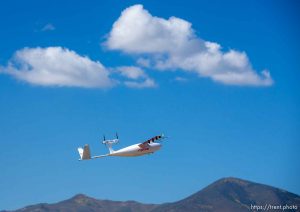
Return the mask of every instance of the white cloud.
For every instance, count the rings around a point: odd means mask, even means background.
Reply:
[[[56,29],[54,25],[50,23],[46,24],[41,30],[42,31],[52,31]]]
[[[131,79],[133,79],[146,78],[147,76],[143,70],[141,68],[133,66],[120,66],[122,67],[118,67],[117,69],[121,74],[121,75]]]
[[[173,70],[178,69],[195,73],[202,77],[209,77],[215,81],[225,84],[236,85],[263,86],[269,86],[274,84],[269,72],[265,70],[260,74],[254,70],[245,52],[230,50],[226,52],[222,51],[221,45],[217,43],[206,41],[196,36],[190,22],[174,17],[165,19],[153,16],[140,5],[134,5],[124,10],[118,20],[114,23],[107,40],[105,44],[110,50],[120,50],[129,54],[142,55],[143,57],[136,62],[145,67],[151,66],[161,70]]]
[[[111,30],[107,44],[110,49],[117,49],[132,53],[163,53],[167,51],[173,51],[174,48],[178,48],[182,45],[186,45],[187,40],[193,37],[193,34],[190,23],[184,20],[174,17],[172,17],[168,20],[152,16],[148,11],[144,10],[142,5],[134,5],[124,10],[118,20],[114,23],[112,31]]]
[[[114,84],[114,80],[109,79],[109,73],[103,65],[97,61],[93,61],[87,57],[78,55],[77,53],[68,49],[60,47],[54,47],[42,48],[39,47],[35,48],[25,48],[16,52],[13,58],[9,62],[2,72],[11,75],[17,79],[24,81],[31,84],[45,86],[71,86],[91,88],[93,87],[104,88],[112,87]]]
[[[149,77],[141,68],[134,66],[123,66],[115,68],[106,68],[98,61],[93,61],[87,57],[78,55],[76,52],[62,47],[52,47],[42,48],[39,47],[35,48],[25,48],[17,51],[6,67],[0,67],[0,73],[8,74],[19,80],[35,85],[46,86],[59,86],[93,88],[110,88],[117,84],[122,83],[126,86],[132,88],[152,88],[157,86],[154,80]],[[109,70],[114,71],[119,80],[112,79]]]
[[[134,81],[125,81],[124,84],[129,87],[134,88],[152,88],[157,86],[154,80],[152,79],[149,78],[145,79],[146,80],[140,82]]]
[[[155,87],[157,86],[154,80],[149,77],[141,68],[134,66],[122,66],[116,68],[117,72],[119,72],[121,76],[122,76],[127,78],[131,80],[125,80],[124,84],[128,87],[135,88],[150,88]]]
[[[176,77],[172,80],[179,82],[186,82],[189,80],[187,78],[176,76],[178,77]]]
[[[143,67],[149,68],[150,66],[151,68],[151,61],[149,59],[143,58],[138,58],[136,62],[137,62],[137,64]]]

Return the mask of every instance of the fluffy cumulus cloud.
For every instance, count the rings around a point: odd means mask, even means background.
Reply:
[[[135,66],[123,66],[107,68],[98,61],[94,61],[86,56],[79,55],[74,51],[62,47],[32,48],[26,48],[16,51],[13,57],[8,63],[6,67],[0,67],[0,72],[10,75],[19,80],[27,82],[31,84],[45,86],[61,86],[93,88],[108,88],[117,85],[123,85],[133,88],[152,88],[157,86],[156,82],[140,67],[148,68],[162,71],[177,70],[194,73],[200,77],[207,77],[217,82],[230,85],[269,86],[273,84],[272,78],[268,70],[256,71],[252,66],[246,53],[232,49],[227,51],[223,51],[221,45],[215,42],[206,41],[196,36],[191,24],[187,21],[176,17],[171,17],[167,19],[156,17],[152,15],[140,5],[134,5],[124,10],[119,18],[117,19],[107,37],[105,44],[108,49],[113,50],[118,50],[134,56],[136,63],[139,67]],[[54,30],[55,28],[51,23],[44,26],[43,30]],[[178,77],[174,80],[182,82],[187,81],[185,77]]]
[[[224,53],[220,44],[214,42],[206,41],[196,36],[191,23],[180,18],[172,17],[165,19],[153,16],[140,5],[134,5],[124,10],[118,20],[114,23],[107,40],[105,44],[110,50],[119,50],[123,52],[140,56],[137,63],[142,66],[155,68],[161,70],[181,70],[195,73],[201,77],[208,77],[220,83],[234,85],[267,86],[273,85],[273,81],[268,71],[264,70],[259,73],[253,69],[246,53],[235,50],[230,50]]]
[[[87,57],[78,55],[77,53],[68,49],[60,47],[55,47],[41,48],[26,48],[17,51],[6,67],[1,71],[4,73],[9,74],[18,79],[32,84],[44,86],[71,86],[91,88],[93,87],[104,88],[110,87],[114,85],[114,81],[110,79],[108,70],[98,61],[93,61]]]
[[[127,87],[136,88],[150,88],[155,87],[157,86],[154,80],[149,77],[141,68],[134,66],[123,66],[116,68],[117,72],[121,74],[120,75],[126,78],[126,79],[124,82],[124,83]]]

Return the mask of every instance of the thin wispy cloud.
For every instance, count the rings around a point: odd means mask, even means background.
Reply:
[[[173,79],[173,80],[177,82],[182,82],[183,83],[188,82],[188,79],[183,77],[178,77],[178,76]]]
[[[143,71],[140,67],[132,66],[120,66],[122,67],[117,67],[116,69],[121,75],[130,79],[134,79],[145,78],[149,77],[145,74],[144,69]]]
[[[142,89],[143,88],[152,88],[157,87],[157,85],[153,79],[149,78],[148,78],[144,80],[143,80],[139,82],[140,81],[125,81],[124,83],[127,87],[134,88]]]
[[[42,31],[52,31],[56,29],[54,25],[50,23],[49,23],[45,25],[44,25],[41,30]]]
[[[153,16],[140,5],[134,5],[124,10],[119,18],[114,24],[105,43],[108,49],[113,50],[118,50],[135,56],[142,56],[137,60],[137,64],[147,67],[151,66],[151,68],[161,70],[180,70],[188,72],[193,72],[201,77],[208,77],[217,82],[230,85],[265,86],[269,86],[273,84],[272,78],[268,70],[264,70],[259,73],[253,69],[248,57],[246,53],[232,49],[228,51],[222,51],[221,45],[215,42],[207,41],[197,37],[191,23],[182,19],[175,17],[165,19]]]
[[[124,83],[127,87],[136,88],[150,88],[157,87],[157,85],[154,80],[147,75],[144,70],[143,71],[140,67],[132,66],[124,66],[120,67],[117,67],[116,69],[123,77],[127,78],[124,82]]]

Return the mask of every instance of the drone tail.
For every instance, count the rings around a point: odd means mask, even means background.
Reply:
[[[80,157],[79,161],[80,160],[87,160],[91,159],[90,149],[88,144],[87,143],[84,147],[84,148],[79,147],[78,150]]]

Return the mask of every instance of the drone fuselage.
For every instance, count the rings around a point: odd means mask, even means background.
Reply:
[[[114,151],[107,155],[108,156],[119,156],[128,157],[139,156],[153,153],[161,148],[162,145],[159,143],[151,142],[153,143],[149,143],[147,146],[143,146],[141,145],[142,143],[132,145],[118,150]]]
[[[166,138],[163,134],[151,138],[141,143],[134,144],[118,150],[114,150],[112,147],[113,145],[118,143],[119,141],[117,133],[116,135],[116,139],[108,140],[106,140],[104,135],[104,139],[102,142],[108,148],[109,152],[108,154],[95,156],[91,156],[89,145],[87,143],[83,148],[79,146],[78,150],[80,157],[79,161],[80,160],[86,160],[100,158],[110,156],[131,157],[140,156],[153,153],[159,150],[162,146],[160,142],[159,141],[162,139]]]

